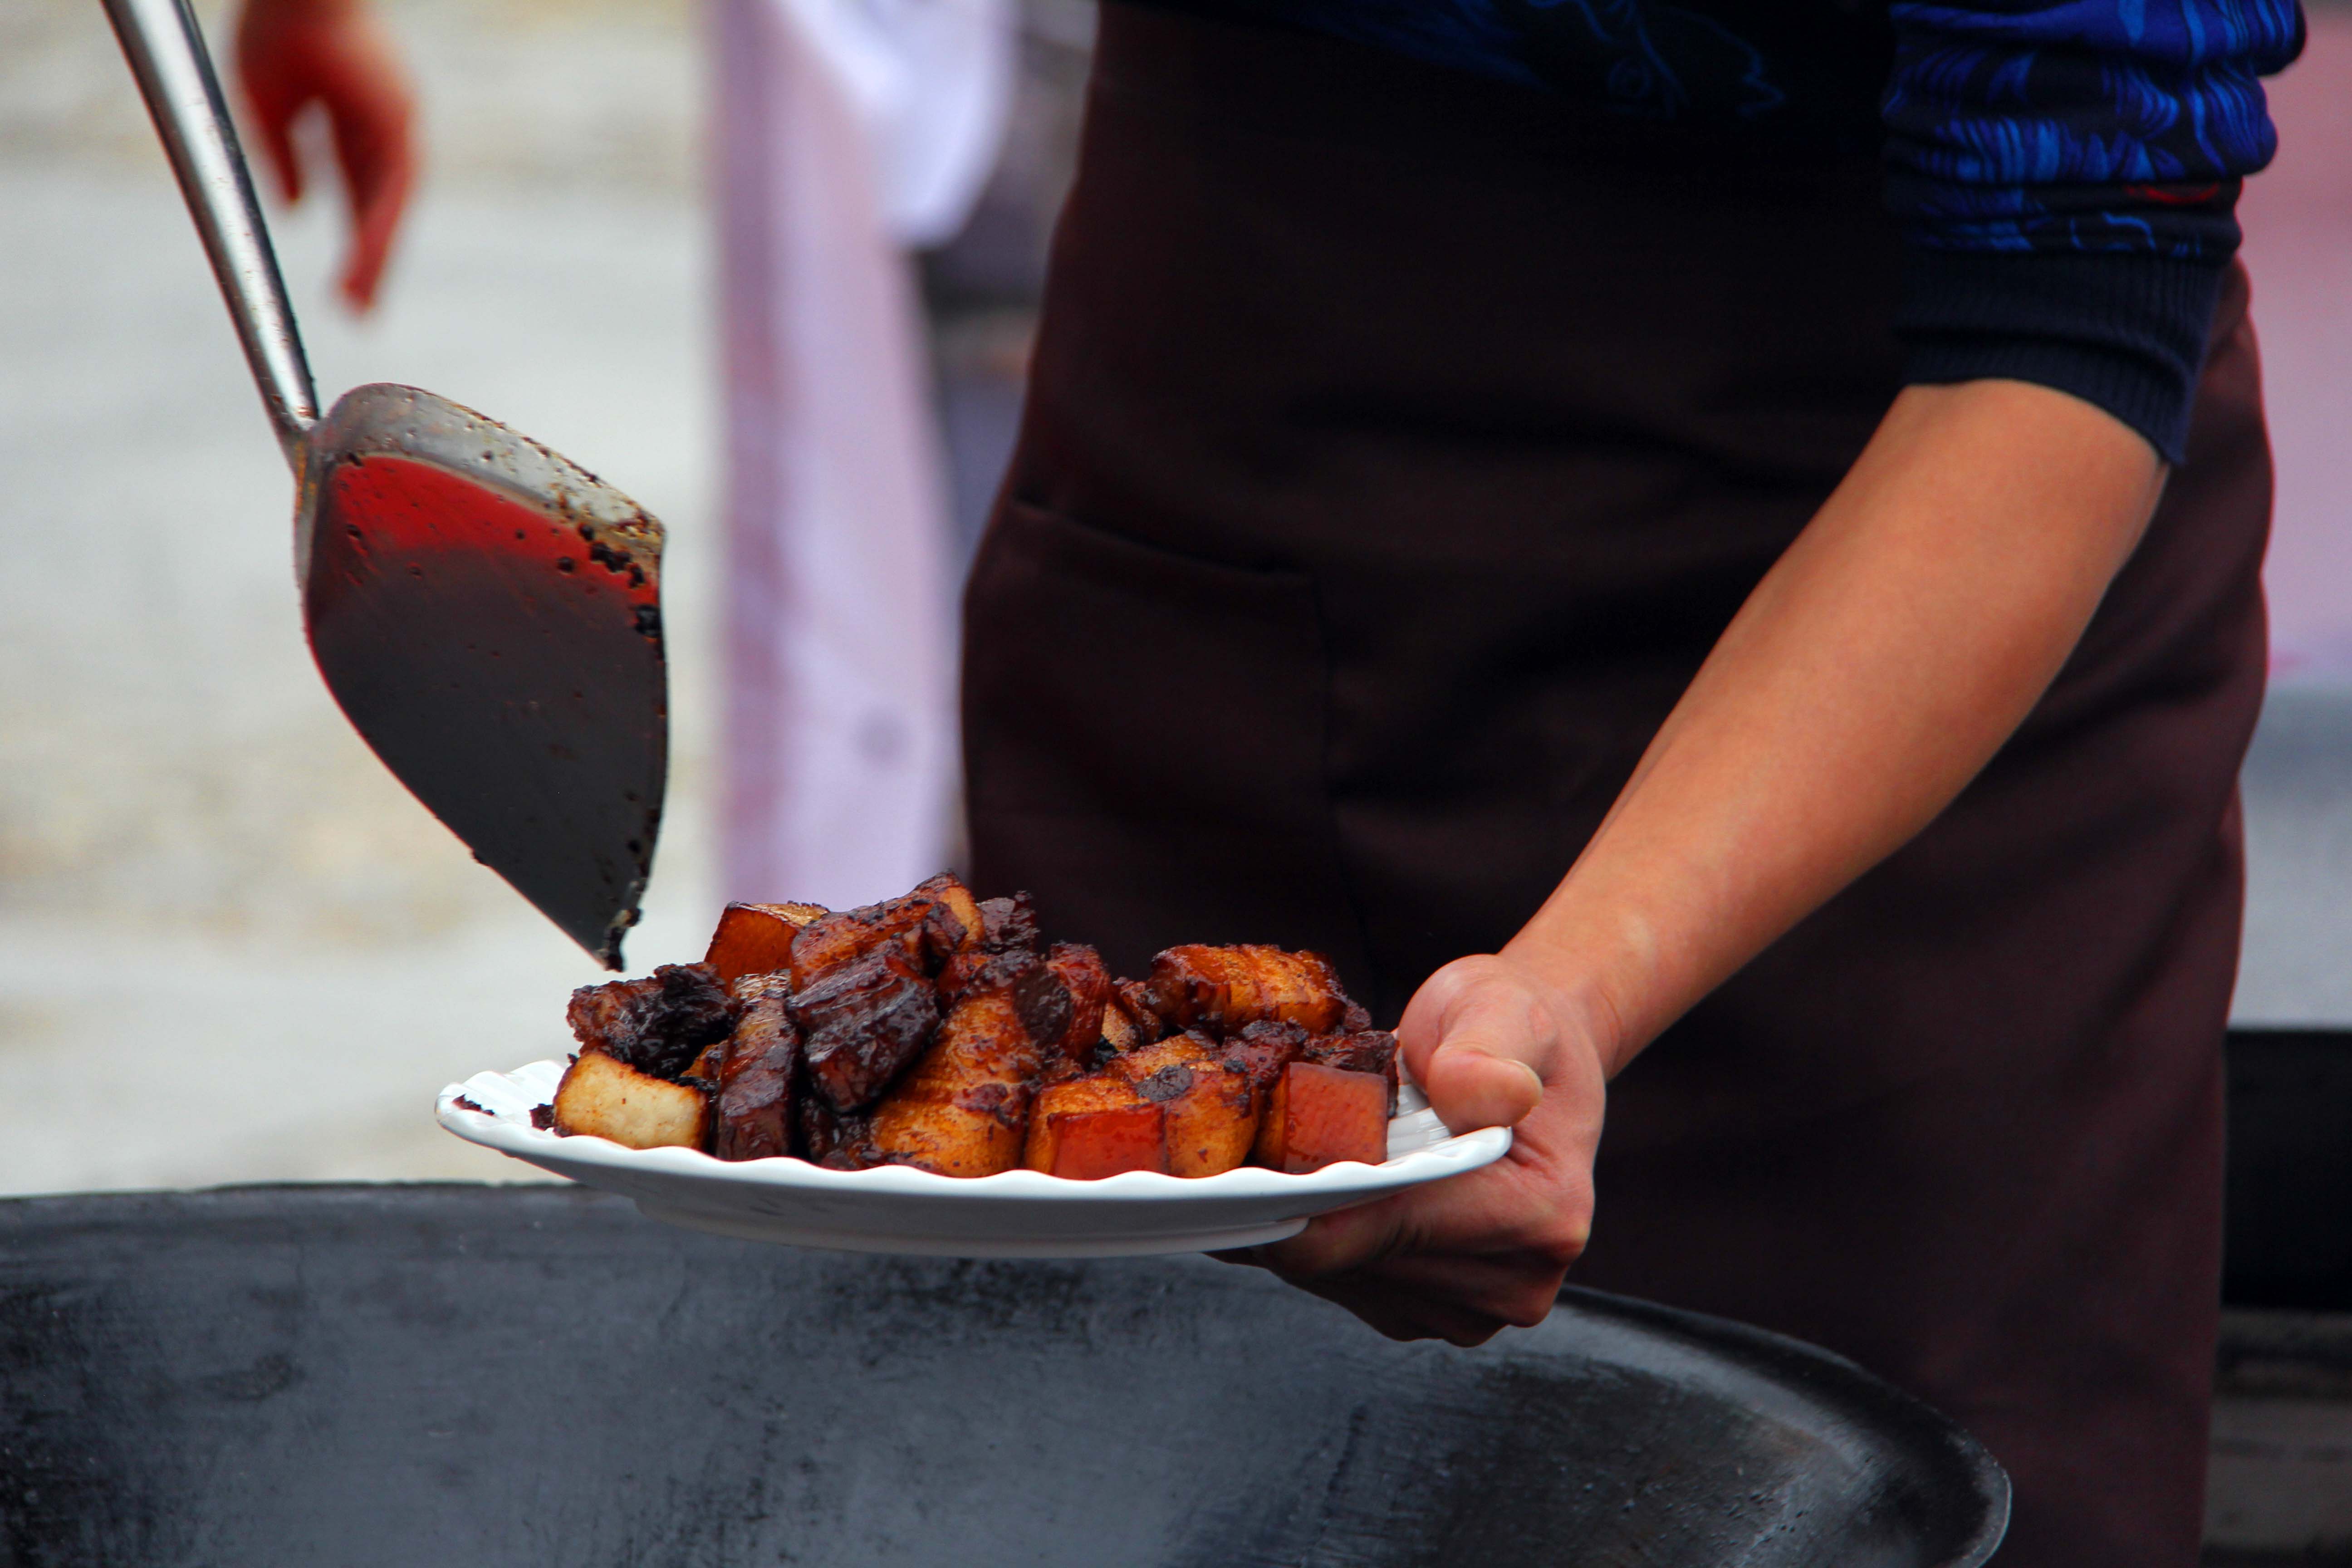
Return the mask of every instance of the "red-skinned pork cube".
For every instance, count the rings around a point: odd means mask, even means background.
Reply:
[[[1278,1171],[1299,1174],[1346,1160],[1378,1165],[1387,1158],[1388,1083],[1381,1075],[1336,1068],[1304,1061],[1292,1061],[1276,1081],[1259,1127],[1254,1154],[1260,1163]]]

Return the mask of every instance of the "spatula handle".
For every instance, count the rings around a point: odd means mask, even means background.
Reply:
[[[299,479],[303,470],[305,433],[319,416],[315,389],[247,165],[197,23],[185,0],[104,0],[104,5],[171,163],[218,282],[278,441]]]

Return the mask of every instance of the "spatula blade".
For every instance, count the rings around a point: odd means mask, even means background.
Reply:
[[[667,777],[667,685],[659,598],[660,525],[614,489],[494,421],[415,388],[376,384],[350,392],[312,433],[298,522],[298,565],[310,643],[319,668],[344,713],[385,764],[476,856],[608,967],[619,968],[622,935],[635,920],[656,844]]]

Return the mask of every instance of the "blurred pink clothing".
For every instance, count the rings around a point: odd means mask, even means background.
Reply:
[[[2266,399],[2278,475],[2274,525],[2266,569],[2274,675],[2283,682],[2352,682],[2352,485],[2348,485],[2344,433],[2352,426],[2352,14],[2312,7],[2309,42],[2302,60],[2266,87],[2281,139],[2278,163],[2248,183],[2239,212],[2246,232],[2244,257],[2254,285],[2252,314],[2262,335]]]
[[[1002,0],[712,0],[727,472],[721,889],[729,899],[818,900],[839,907],[893,894],[942,868],[949,845],[955,753],[945,482],[920,317],[902,243],[934,240],[959,225],[995,151],[1011,46]]]

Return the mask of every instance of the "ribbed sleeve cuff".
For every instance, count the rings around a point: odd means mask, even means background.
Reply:
[[[2193,397],[2226,265],[2121,252],[1961,252],[1910,247],[1897,326],[1906,346],[1906,381],[1914,384],[1947,384],[1985,378],[2014,379],[2047,385],[2094,403],[2144,436],[2169,463],[2181,462]]]

